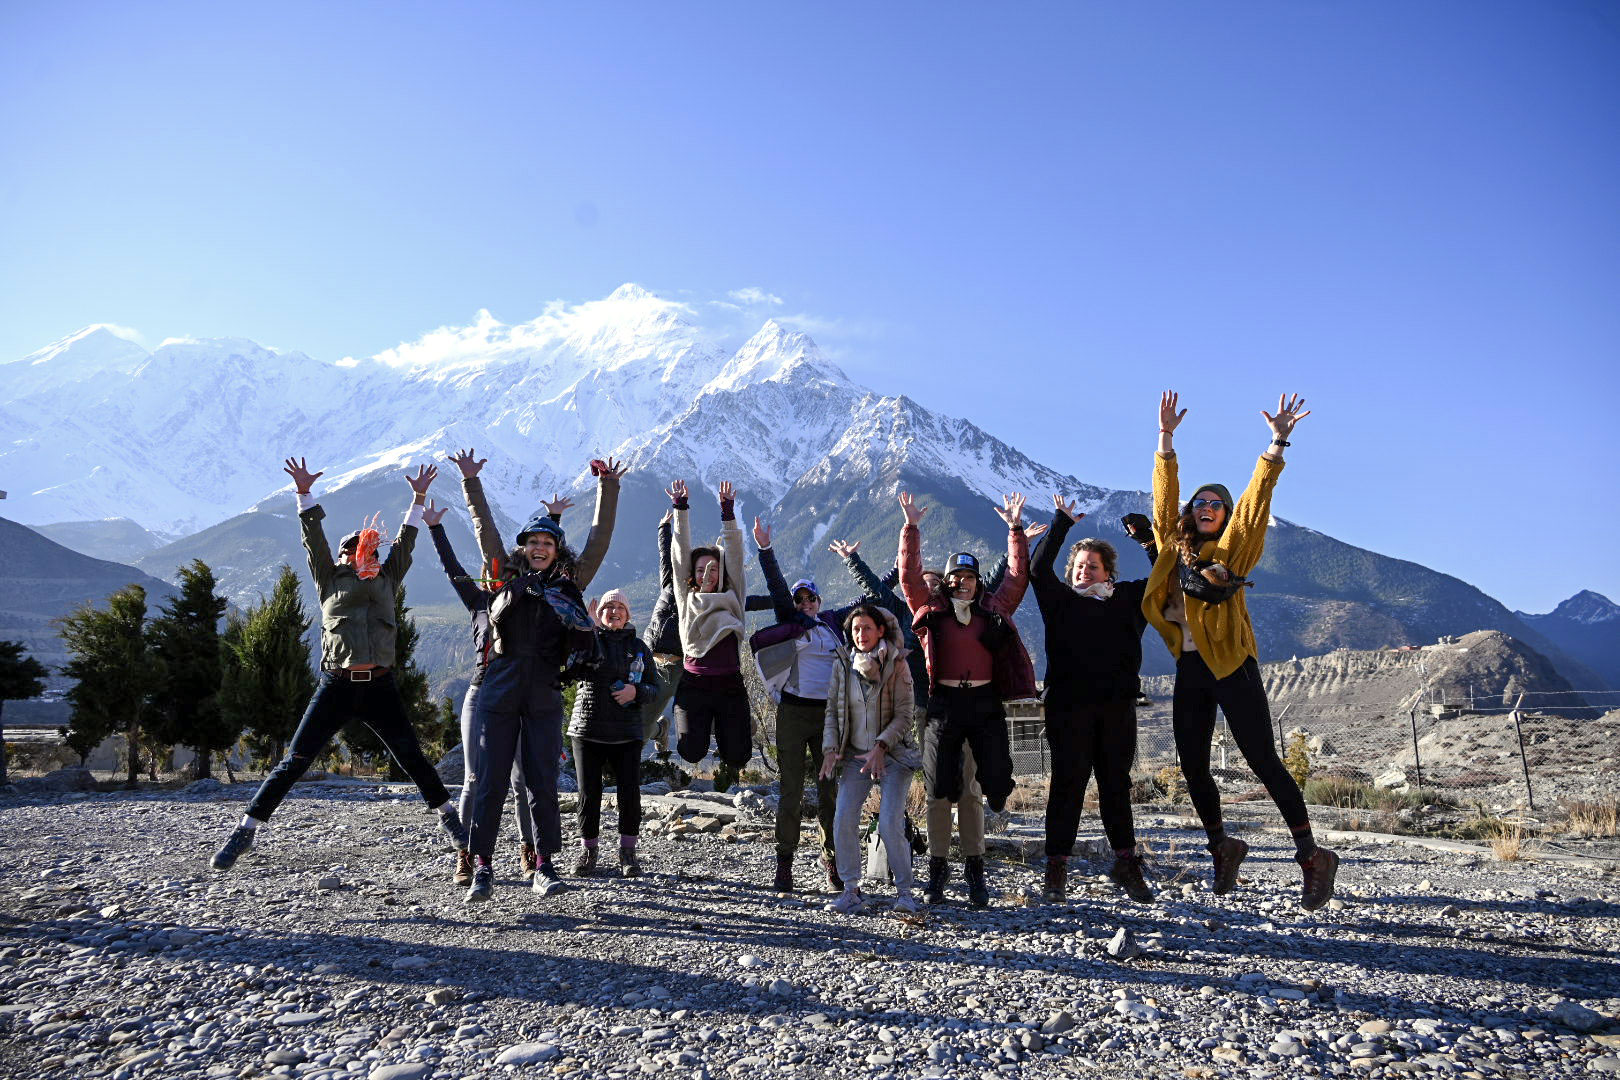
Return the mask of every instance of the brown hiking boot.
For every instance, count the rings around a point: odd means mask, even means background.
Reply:
[[[521,861],[524,875],[532,878],[536,871],[538,863],[537,849],[532,845],[525,843],[521,845]]]
[[[1212,890],[1215,895],[1224,895],[1230,892],[1237,883],[1239,866],[1247,854],[1249,847],[1246,842],[1236,837],[1228,836],[1219,843],[1210,847],[1214,862],[1214,872]]]
[[[626,877],[640,876],[643,872],[638,857],[636,848],[621,845],[619,849],[619,860],[621,876]]]
[[[774,891],[780,893],[793,891],[792,862],[792,857],[777,856],[776,869],[772,887]]]
[[[1041,895],[1043,899],[1049,902],[1065,902],[1068,871],[1067,859],[1049,855],[1046,862],[1044,882]]]
[[[576,877],[589,877],[595,874],[598,864],[598,848],[594,845],[583,847],[572,871]]]
[[[471,885],[473,878],[474,862],[471,852],[465,849],[457,849],[456,854],[456,865],[453,877],[453,883],[460,887],[466,887]]]
[[[1140,855],[1117,857],[1109,873],[1110,879],[1122,888],[1132,900],[1141,903],[1151,903],[1154,898],[1154,893],[1145,880]]]
[[[844,884],[836,869],[834,862],[823,854],[820,861],[827,877],[830,886],[833,891],[842,892]]]
[[[1333,850],[1318,846],[1310,858],[1302,862],[1303,880],[1301,902],[1305,911],[1316,911],[1333,897],[1336,874],[1340,859]]]

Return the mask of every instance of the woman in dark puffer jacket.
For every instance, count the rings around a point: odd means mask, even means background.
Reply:
[[[600,647],[599,663],[578,686],[568,730],[573,746],[580,791],[579,811],[582,851],[574,869],[577,876],[590,876],[596,871],[604,770],[610,768],[615,779],[619,834],[619,862],[623,876],[637,876],[641,872],[636,853],[641,813],[639,768],[643,738],[642,707],[657,698],[659,689],[650,651],[630,623],[629,601],[624,592],[613,588],[591,607]]]

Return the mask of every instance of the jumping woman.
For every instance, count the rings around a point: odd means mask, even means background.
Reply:
[[[1270,519],[1273,489],[1284,466],[1283,454],[1296,423],[1309,413],[1298,396],[1280,396],[1275,415],[1262,411],[1272,436],[1242,496],[1235,502],[1222,484],[1201,484],[1185,505],[1180,505],[1178,463],[1172,435],[1186,415],[1175,392],[1167,391],[1160,397],[1158,449],[1153,477],[1154,523],[1160,550],[1142,602],[1143,615],[1159,631],[1177,664],[1172,709],[1177,750],[1191,799],[1205,829],[1214,864],[1213,892],[1224,895],[1234,887],[1249,845],[1225,832],[1218,789],[1209,768],[1217,707],[1223,713],[1240,752],[1275,802],[1292,834],[1303,875],[1302,906],[1313,911],[1332,898],[1338,858],[1333,851],[1316,845],[1301,790],[1280,760],[1273,740],[1269,708],[1258,665],[1256,640],[1243,594],[1247,576],[1260,560]]]
[[[371,728],[414,782],[457,847],[466,845],[466,832],[442,781],[421,751],[392,674],[396,647],[395,596],[410,565],[428,489],[438,472],[433,466],[420,467],[408,481],[414,493],[407,519],[384,560],[378,556],[381,535],[370,525],[343,538],[335,561],[321,525],[325,513],[311,495],[311,485],[323,473],[308,471],[304,459],[288,459],[284,464],[296,490],[303,543],[320,601],[322,618],[321,676],[284,758],[263,782],[241,821],[212,859],[213,869],[226,872],[253,844],[257,827],[267,821],[294,784],[346,722],[356,718]]]

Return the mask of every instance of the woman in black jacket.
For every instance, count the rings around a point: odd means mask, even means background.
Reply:
[[[641,816],[639,768],[643,738],[642,706],[658,698],[659,687],[650,651],[631,626],[628,597],[615,588],[591,606],[600,648],[599,662],[579,683],[567,732],[573,744],[579,791],[579,821],[583,848],[574,869],[577,876],[592,876],[598,865],[598,839],[605,767],[613,772],[617,791],[620,866],[623,876],[638,876],[641,870],[635,854]]]
[[[1135,900],[1146,903],[1154,896],[1143,875],[1135,838],[1130,797],[1130,769],[1136,755],[1136,707],[1145,619],[1140,607],[1146,580],[1117,581],[1117,551],[1106,541],[1090,537],[1074,543],[1061,581],[1054,571],[1055,559],[1072,525],[1084,517],[1075,505],[1056,495],[1052,526],[1033,554],[1030,577],[1044,624],[1048,665],[1044,704],[1045,732],[1051,751],[1052,766],[1046,821],[1046,869],[1043,897],[1056,902],[1066,898],[1067,869],[1091,772],[1097,775],[1100,817],[1116,858],[1109,876]]]

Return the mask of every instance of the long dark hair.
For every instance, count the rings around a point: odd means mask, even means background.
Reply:
[[[690,553],[686,578],[688,589],[694,592],[699,591],[695,576],[698,563],[701,557],[708,556],[714,558],[720,568],[720,580],[723,585],[725,578],[723,557],[719,548],[715,546],[701,546],[693,549]]]
[[[1190,500],[1176,521],[1176,545],[1181,561],[1188,566],[1194,566],[1199,560],[1199,553],[1204,543],[1218,539],[1223,533],[1230,522],[1231,508],[1227,507],[1223,517],[1220,530],[1213,534],[1206,535],[1199,532]]]

